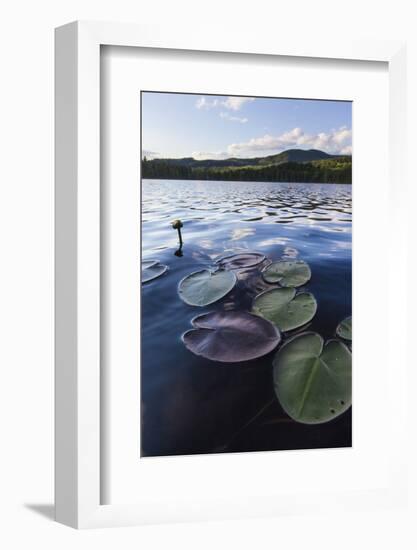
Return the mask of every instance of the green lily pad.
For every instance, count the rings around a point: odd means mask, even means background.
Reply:
[[[194,328],[186,332],[182,338],[185,345],[192,353],[210,360],[228,363],[247,361],[261,357],[274,350],[280,341],[280,334],[277,328],[267,320],[244,311],[217,311],[197,316],[192,322]]]
[[[212,271],[205,269],[200,271],[192,273],[181,280],[178,287],[178,292],[181,299],[186,303],[190,305],[203,307],[213,303],[224,297],[234,286],[236,282],[236,276],[233,272],[224,270]]]
[[[313,295],[309,293],[301,293],[297,295],[294,288],[275,288],[261,293],[255,298],[252,308],[252,312],[265,318],[271,321],[283,332],[295,329],[304,325],[310,321],[314,316],[317,310],[317,304]]]
[[[142,274],[141,278],[142,284],[148,282],[157,278],[162,275],[168,270],[168,266],[164,265],[165,264],[160,264],[158,260],[142,260],[141,266],[142,268]]]
[[[289,416],[298,422],[309,424],[318,424],[328,422],[345,412],[351,405],[351,370],[351,353],[345,344],[336,340],[330,340],[324,345],[322,337],[318,334],[312,332],[308,332],[296,336],[284,344],[275,356],[273,363],[273,376],[275,392],[282,407]]]
[[[336,330],[336,334],[343,339],[351,341],[352,339],[352,319],[353,318],[349,317],[345,319],[344,319],[338,326]]]
[[[281,260],[283,261],[272,262],[263,272],[263,276],[266,282],[271,283],[278,283],[284,287],[298,287],[307,283],[311,277],[311,271],[307,263],[301,260]]]

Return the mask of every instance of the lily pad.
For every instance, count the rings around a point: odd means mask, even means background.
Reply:
[[[284,260],[280,261],[274,262],[264,270],[263,275],[264,279],[269,283],[278,283],[284,287],[298,287],[307,283],[311,277],[311,271],[307,263],[301,260]]]
[[[146,269],[151,267],[159,263],[159,261],[157,260],[150,259],[146,260],[142,260],[142,269]]]
[[[349,317],[345,319],[344,319],[338,326],[336,330],[336,334],[343,339],[351,341],[352,339],[352,319],[353,318]]]
[[[205,269],[200,271],[192,273],[181,280],[178,287],[178,292],[181,299],[186,303],[190,305],[203,307],[213,303],[224,297],[234,286],[236,282],[236,276],[233,272],[222,270],[213,271]]]
[[[257,316],[244,311],[212,312],[198,316],[192,322],[194,328],[186,332],[182,338],[185,345],[192,353],[210,360],[228,363],[247,361],[261,357],[274,350],[279,343],[281,338],[278,329],[270,322]]]
[[[158,260],[143,260],[141,265],[142,269],[142,275],[141,279],[142,283],[145,283],[155,279],[162,275],[168,270],[168,266],[164,265],[165,264],[160,264]]]
[[[336,340],[330,340],[324,345],[322,337],[318,333],[306,332],[293,338],[283,345],[276,355],[273,361],[273,376],[275,392],[282,407],[289,416],[298,422],[309,424],[318,424],[328,422],[345,412],[351,405],[351,353],[345,344]]]
[[[304,325],[310,321],[314,316],[317,310],[317,304],[313,295],[309,293],[301,293],[297,295],[294,288],[275,288],[261,293],[255,298],[252,308],[252,312],[265,318],[271,321],[283,332],[295,329]]]
[[[221,267],[225,269],[238,269],[247,268],[255,266],[259,264],[265,259],[264,255],[260,253],[255,252],[253,253],[242,253],[236,254],[219,259],[216,263]]]

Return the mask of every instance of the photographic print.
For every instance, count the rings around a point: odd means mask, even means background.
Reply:
[[[216,95],[157,91],[141,91],[141,404],[141,457],[347,447],[352,445],[352,105],[349,101]]]

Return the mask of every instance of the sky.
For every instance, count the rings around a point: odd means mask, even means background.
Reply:
[[[142,92],[142,156],[149,158],[170,158],[193,157],[197,159],[221,159],[233,157],[249,158],[275,154],[290,148],[309,149],[318,149],[331,154],[351,154],[352,146],[352,103],[345,101],[335,101],[227,96],[150,92]]]

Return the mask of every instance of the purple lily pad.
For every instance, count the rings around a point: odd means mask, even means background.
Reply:
[[[255,252],[249,252],[247,253],[242,253],[236,254],[219,259],[216,263],[223,269],[239,269],[252,267],[257,265],[261,263],[265,258],[263,254]]]
[[[192,322],[194,328],[186,332],[182,338],[185,345],[192,353],[210,360],[228,363],[232,363],[252,360],[263,356],[275,349],[281,340],[280,332],[270,321],[244,311],[218,311],[197,316]]]

